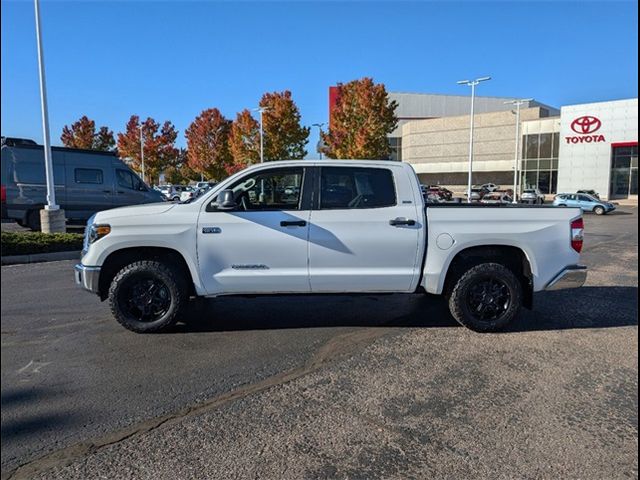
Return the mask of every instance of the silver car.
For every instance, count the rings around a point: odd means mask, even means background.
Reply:
[[[525,189],[521,195],[520,199],[522,203],[537,204],[544,204],[545,200],[545,196],[541,193],[539,189]]]

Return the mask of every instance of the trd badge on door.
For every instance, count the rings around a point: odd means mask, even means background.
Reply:
[[[202,229],[202,233],[205,234],[218,234],[222,232],[221,228],[217,227],[203,227]]]

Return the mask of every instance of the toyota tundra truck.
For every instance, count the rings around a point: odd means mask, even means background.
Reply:
[[[135,332],[152,332],[165,329],[184,317],[180,313],[192,297],[216,297],[228,295],[397,293],[444,295],[452,315],[459,323],[481,333],[503,329],[516,317],[521,307],[532,308],[533,292],[583,286],[588,271],[579,262],[583,241],[583,222],[580,209],[514,205],[425,204],[417,176],[411,166],[400,162],[357,160],[263,162],[236,173],[193,201],[178,204],[162,203],[112,209],[94,214],[87,223],[81,262],[75,266],[76,284],[108,301],[118,323]]]

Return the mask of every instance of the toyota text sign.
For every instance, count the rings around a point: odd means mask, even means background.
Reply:
[[[579,135],[565,137],[567,143],[571,143],[575,144],[582,143],[591,143],[604,142],[605,138],[604,135],[595,133],[601,128],[602,122],[595,116],[586,115],[574,119],[571,123],[570,127],[573,132]]]

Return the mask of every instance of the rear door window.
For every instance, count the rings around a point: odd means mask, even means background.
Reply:
[[[103,184],[103,173],[101,169],[96,169],[76,168],[74,171],[74,175],[75,183],[94,184]]]
[[[396,205],[396,199],[395,186],[392,172],[388,169],[382,168],[340,167],[322,167],[320,182],[320,200],[319,205],[320,209],[360,209],[390,207]]]

